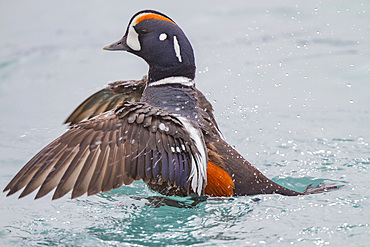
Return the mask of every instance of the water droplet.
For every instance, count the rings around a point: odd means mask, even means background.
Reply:
[[[353,102],[354,104],[354,100],[350,100],[351,105]]]
[[[297,118],[300,118],[302,116],[298,115],[297,114]]]
[[[284,75],[289,76],[289,74],[287,73]]]
[[[349,83],[347,83],[347,87],[350,88],[351,88],[352,85]]]

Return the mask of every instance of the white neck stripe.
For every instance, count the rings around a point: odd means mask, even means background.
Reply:
[[[173,37],[174,44],[174,48],[176,56],[177,57],[179,62],[181,63],[182,61],[180,46],[179,44],[176,36]]]
[[[182,77],[180,76],[178,77],[170,77],[162,79],[161,80],[149,83],[148,86],[155,86],[171,84],[179,84],[190,87],[195,85],[194,81],[191,79],[186,77]]]

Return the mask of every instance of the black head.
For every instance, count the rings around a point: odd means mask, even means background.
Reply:
[[[195,77],[195,64],[193,50],[189,41],[179,26],[171,19],[165,15],[156,11],[150,10],[145,10],[137,13],[131,18],[125,34],[121,40],[105,47],[104,50],[122,50],[130,52],[144,59],[149,65],[149,81],[157,81],[168,77],[179,76],[183,76],[192,79]]]

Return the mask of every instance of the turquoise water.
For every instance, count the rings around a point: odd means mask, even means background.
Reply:
[[[17,171],[41,148],[66,130],[62,122],[81,101],[110,82],[116,80],[141,78],[147,71],[146,64],[131,54],[102,52],[103,46],[121,37],[132,14],[141,9],[154,8],[171,16],[184,30],[194,47],[197,63],[197,85],[215,106],[215,114],[226,140],[266,175],[282,185],[301,191],[310,183],[341,183],[345,185],[343,189],[329,193],[297,197],[286,197],[278,195],[263,195],[216,200],[194,203],[189,199],[165,198],[147,189],[142,182],[99,195],[71,200],[67,197],[52,202],[50,195],[35,201],[31,196],[18,200],[16,196],[7,197],[2,193],[0,199],[0,246],[25,246],[46,245],[79,246],[215,245],[240,246],[367,246],[370,240],[370,171],[370,82],[370,4],[366,1],[264,1],[260,3],[237,1],[231,4],[220,1],[189,1],[175,4],[170,1],[139,1],[128,5],[120,1],[99,2],[81,1],[0,1],[0,40],[0,187],[4,188]]]

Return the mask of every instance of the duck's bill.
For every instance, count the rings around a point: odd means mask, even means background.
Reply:
[[[102,49],[105,50],[112,51],[121,50],[126,51],[130,50],[130,49],[126,42],[126,34],[122,39],[111,44],[107,45]]]

